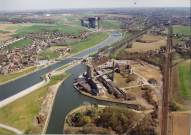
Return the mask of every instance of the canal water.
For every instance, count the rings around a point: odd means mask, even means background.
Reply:
[[[75,60],[76,59],[75,57],[82,57],[92,53],[103,47],[111,44],[117,41],[120,37],[120,33],[110,33],[110,37],[105,41],[96,46],[81,52],[73,56],[74,58],[67,58],[63,60],[62,61],[48,67],[38,71],[30,74],[26,76],[11,82],[0,86],[0,101],[1,101],[28,88],[42,81],[43,80],[39,77],[42,75],[52,71],[57,68],[58,68]]]
[[[68,70],[67,73],[71,74],[71,76],[65,80],[63,84],[59,87],[52,110],[51,116],[49,122],[49,123],[46,134],[62,134],[63,127],[64,125],[64,121],[67,114],[72,110],[76,108],[85,103],[95,104],[106,105],[110,104],[110,102],[101,101],[91,98],[80,93],[73,87],[73,82],[78,76],[80,74],[86,71],[86,66],[80,64]],[[134,108],[134,109],[138,107],[135,105],[126,105],[127,107]]]
[[[86,71],[86,66],[82,65],[78,65],[74,67],[68,70],[69,71],[66,72],[71,74],[71,76],[65,80],[63,84],[60,86],[56,95],[49,123],[47,130],[47,134],[62,134],[63,126],[65,117],[70,111],[79,106],[82,105],[87,102],[91,104],[99,104],[104,105],[109,104],[109,102],[101,101],[85,96],[79,93],[73,86],[73,80],[76,79],[79,74],[85,71]],[[1,101],[28,88],[42,81],[43,80],[39,77],[42,75],[52,71],[57,68],[62,66],[75,60],[76,58],[74,57],[82,57],[92,53],[105,46],[111,45],[113,43],[117,41],[120,37],[120,33],[110,33],[110,37],[105,41],[96,46],[79,53],[70,58],[67,58],[55,64],[43,69],[16,80],[6,84],[0,86],[0,101]],[[136,108],[138,106],[132,105],[125,105],[132,108]]]

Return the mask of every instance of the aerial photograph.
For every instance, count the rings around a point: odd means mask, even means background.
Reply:
[[[48,134],[113,134],[136,135],[191,135],[191,13],[190,0],[0,0],[0,134],[39,134],[43,135]]]

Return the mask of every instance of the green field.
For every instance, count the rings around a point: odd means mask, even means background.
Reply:
[[[23,40],[18,42],[10,45],[3,49],[5,50],[9,50],[15,48],[15,47],[22,48],[25,46],[33,43],[33,41],[29,39],[25,39]]]
[[[62,75],[53,76],[51,77],[51,81],[46,85],[31,93],[15,101],[0,109],[0,123],[3,123],[7,125],[12,126],[22,131],[26,131],[26,130],[31,133],[36,133],[40,134],[42,130],[43,126],[37,125],[34,124],[35,115],[36,117],[39,113],[40,107],[41,105],[46,92],[49,86],[56,84],[69,76],[69,74],[64,74],[64,76]]]
[[[64,19],[65,17],[68,21],[70,23],[74,25],[81,26],[81,20],[80,22],[81,17],[77,15],[74,15],[70,16],[64,16]]]
[[[58,30],[59,33],[67,33],[73,35],[78,36],[80,31],[84,30],[83,28],[75,27],[67,27],[62,25],[58,26],[60,25],[41,24],[35,25],[33,23],[33,26],[25,27],[16,26],[15,28],[15,26],[11,26],[6,29],[8,30],[15,29],[19,29],[15,32],[18,33],[11,36],[14,37],[19,37],[23,35],[26,35],[34,33],[39,33],[43,32],[43,29],[54,30]]]
[[[0,134],[17,134],[11,131],[0,127]]]
[[[115,20],[102,20],[104,21],[100,21],[99,24],[100,26],[105,28],[112,29],[120,29],[120,27],[122,23],[121,21]]]
[[[191,71],[190,67],[191,69],[190,65],[190,63],[191,65],[190,60],[186,60],[186,61],[180,64],[178,68],[179,74],[179,82],[181,94],[184,96],[182,97],[189,98],[191,97],[191,83],[190,85],[191,79]]]
[[[145,24],[138,24],[133,27],[136,29],[143,29],[145,26]]]
[[[76,53],[83,50],[87,49],[96,45],[107,39],[109,36],[107,33],[96,33],[95,35],[91,35],[91,39],[89,40],[80,42],[74,45],[71,45],[70,48],[72,49],[73,53]]]
[[[11,32],[7,31],[0,30],[0,33],[4,34],[9,33]]]
[[[51,59],[57,58],[61,55],[58,53],[51,52],[53,53],[49,52],[51,53],[45,53],[41,55],[42,57],[46,59],[46,56],[50,56],[50,60]]]
[[[19,26],[10,26],[5,29],[7,30],[15,30],[23,28],[24,27],[17,25]]]
[[[23,75],[31,72],[35,70],[36,69],[38,68],[34,67],[32,68],[31,68],[27,70],[17,73],[6,75],[0,75],[0,84],[15,78],[18,77],[22,76]]]
[[[173,33],[175,34],[179,33],[178,34],[191,35],[191,28],[189,27],[173,27]]]

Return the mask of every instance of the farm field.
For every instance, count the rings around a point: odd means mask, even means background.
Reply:
[[[25,46],[33,43],[33,41],[29,39],[25,39],[16,43],[14,43],[4,48],[4,50],[8,50],[18,47],[19,48],[23,48]]]
[[[0,30],[0,33],[4,34],[9,33],[11,32],[7,31]]]
[[[0,35],[0,42],[2,42],[8,40],[12,38],[12,34],[13,35],[16,33],[17,29],[15,28],[21,28],[29,26],[32,26],[29,24],[13,24],[5,23],[1,23],[0,26],[0,32],[1,30]],[[9,27],[13,27],[15,29],[9,29]],[[4,32],[1,31],[6,31],[6,33]]]
[[[74,45],[68,46],[72,49],[72,53],[76,53],[83,50],[87,49],[96,45],[102,42],[108,38],[110,36],[106,33],[98,33],[94,35],[92,35],[91,39],[87,41],[83,41],[78,43]]]
[[[173,27],[173,34],[178,34],[191,35],[191,32],[190,27],[181,27],[183,26],[175,27],[177,26]]]
[[[132,48],[129,48],[124,51],[131,52],[146,52],[150,50],[159,49],[160,49],[161,46],[165,46],[166,44],[166,40],[164,39],[156,42],[148,43],[135,42],[132,44]]]
[[[140,39],[137,39],[138,42],[147,43],[151,43],[156,42],[162,40],[166,39],[165,38],[165,37],[152,34],[145,34],[147,35],[143,35]]]
[[[145,26],[145,24],[138,24],[133,27],[133,28],[138,29],[143,29]]]
[[[67,21],[73,25],[81,26],[80,18],[81,18],[83,17],[78,15],[74,15],[70,16],[72,15],[66,15],[68,16],[64,16],[64,17]]]
[[[48,48],[47,47],[47,51],[53,51],[59,49],[65,49],[67,47],[63,46],[52,46]]]
[[[0,24],[0,42],[3,41],[13,38],[22,36],[23,35],[27,35],[33,33],[40,33],[44,30],[42,29],[57,30],[61,33],[66,33],[74,35],[79,35],[79,32],[83,30],[85,30],[85,28],[79,27],[70,27],[61,25],[49,24],[33,23],[25,23],[21,24]],[[6,33],[3,31],[7,31]],[[7,33],[8,32],[10,33]]]
[[[187,93],[190,93],[190,86],[189,82],[190,80],[189,75],[190,70],[189,69],[190,65],[189,64],[189,60],[186,60],[186,61],[177,53],[173,55],[172,60],[172,64],[171,79],[171,93],[170,93],[172,101],[177,104],[178,109],[183,110],[190,110],[190,99],[191,98],[187,97],[191,95]],[[187,79],[183,79],[183,82],[181,82],[180,78],[179,73],[180,75],[179,70],[181,70],[182,67],[183,69],[183,71],[181,75],[182,78],[185,74],[188,78]],[[185,84],[183,83],[187,83],[189,84],[185,87],[184,86]],[[185,88],[189,88],[188,91]],[[185,68],[184,66],[189,66]],[[183,89],[181,88],[183,85]],[[180,82],[182,85],[181,87]]]
[[[160,49],[161,46],[166,46],[166,37],[159,36],[151,34],[147,34],[138,39],[134,42],[132,43],[132,47],[130,48],[125,49],[125,51],[130,52],[145,52],[150,50],[159,49]]]
[[[191,76],[190,63],[191,65],[190,60],[191,62],[190,58],[189,60],[187,60],[180,64],[179,65],[178,69],[179,73],[179,82],[181,94],[182,94],[184,98],[190,98],[191,96],[191,92],[190,90],[191,86],[190,81],[191,83],[191,78],[190,74]]]
[[[177,112],[178,113],[173,112],[172,115],[172,135],[189,135],[190,133],[190,115],[189,113],[185,113]]]
[[[120,24],[121,26],[122,22],[117,20],[103,20],[105,21],[100,21],[99,25],[100,23],[100,27],[102,27],[112,29],[120,29]]]
[[[50,59],[58,58],[60,55],[59,53],[49,52],[51,53],[44,53],[40,56],[46,59],[46,56],[50,56]]]
[[[133,17],[131,15],[127,15],[117,14],[90,14],[88,15],[97,16],[105,16],[106,15],[111,16],[114,17],[112,16],[118,17],[129,18]]]
[[[43,29],[54,30],[58,30],[59,33],[65,33],[73,35],[78,36],[80,31],[84,30],[83,28],[75,27],[70,27],[59,25],[61,26],[57,25],[43,24],[39,25],[33,24],[35,25],[28,27],[24,27],[20,28],[15,32],[18,33],[11,36],[14,37],[18,37],[22,35],[20,34],[25,35],[27,35],[33,33],[39,33],[43,32]]]
[[[41,131],[43,127],[42,125],[38,126],[34,124],[35,116],[37,116],[39,112],[44,96],[49,86],[56,84],[69,76],[69,74],[64,74],[64,76],[60,75],[54,76],[52,76],[50,82],[46,85],[27,95],[15,101],[0,109],[0,123],[3,123],[7,125],[12,126],[22,131],[26,132],[30,132],[41,133]],[[32,129],[35,131],[30,131]]]
[[[183,39],[176,39],[174,38],[172,39],[173,45],[181,45],[185,43],[186,42],[181,40]]]

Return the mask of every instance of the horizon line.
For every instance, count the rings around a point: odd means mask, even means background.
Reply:
[[[163,7],[165,6],[161,7],[163,6],[159,7],[161,6],[157,7],[153,7],[150,6],[146,7],[104,7],[98,8],[100,7],[88,8],[61,8],[55,9],[57,8],[51,9],[25,9],[21,10],[17,9],[11,10],[0,10],[0,12],[11,12],[18,11],[16,12],[31,11],[45,11],[56,10],[54,11],[59,10],[81,10],[96,9],[112,9],[125,8],[123,9],[127,8],[125,9],[132,8],[190,8],[190,6],[175,7]]]

